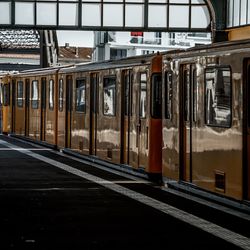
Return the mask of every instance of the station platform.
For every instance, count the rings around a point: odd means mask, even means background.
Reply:
[[[160,249],[164,248],[184,249],[188,248],[197,249],[250,249],[250,216],[248,204],[236,205],[235,201],[223,202],[201,194],[199,190],[188,188],[183,184],[171,183],[166,186],[150,182],[143,177],[131,175],[113,168],[72,156],[55,150],[7,136],[0,135],[0,196],[1,204],[0,209],[1,249]]]

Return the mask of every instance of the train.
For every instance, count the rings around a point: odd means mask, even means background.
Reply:
[[[216,195],[242,202],[249,202],[250,196],[250,40],[225,42],[199,46],[184,50],[178,50],[114,60],[84,64],[79,64],[40,69],[0,75],[2,107],[2,131],[6,134],[10,134],[49,145],[61,150],[66,149],[82,156],[94,157],[106,162],[126,167],[136,172],[145,173],[149,178],[159,179],[166,185],[171,182],[182,183]]]

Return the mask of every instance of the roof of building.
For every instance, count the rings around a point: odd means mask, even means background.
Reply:
[[[40,36],[38,31],[36,30],[16,30],[0,29],[0,49],[2,50],[9,49],[13,50],[22,49],[39,49],[40,45]]]
[[[78,59],[82,61],[91,61],[92,57],[92,55],[93,49],[91,48],[77,47],[73,47],[65,46],[63,47],[59,47],[59,61],[60,59],[62,60],[66,59],[67,60],[69,59],[78,61]]]

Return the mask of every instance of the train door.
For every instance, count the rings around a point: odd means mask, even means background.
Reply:
[[[244,130],[243,135],[244,141],[243,139],[244,145],[243,144],[244,150],[244,175],[243,173],[244,179],[244,189],[243,187],[244,193],[244,199],[250,200],[250,105],[250,59],[245,60],[245,68],[244,77],[245,75],[244,83],[245,85],[243,89],[244,89],[244,103],[243,107],[244,113]]]
[[[41,81],[41,114],[40,118],[41,120],[40,135],[40,139],[41,141],[45,141],[46,127],[46,96],[46,78],[42,78]]]
[[[73,89],[73,83],[72,76],[68,75],[67,77],[66,75],[66,116],[65,123],[66,121],[65,128],[65,144],[66,148],[70,148],[71,146],[71,125],[72,107]]]
[[[194,96],[196,92],[196,72],[195,65],[192,64],[188,65],[183,65],[181,68],[181,77],[180,100],[180,180],[188,182],[192,182],[192,137],[193,131],[195,127],[195,108],[194,102],[196,99]]]
[[[30,98],[30,81],[31,80],[27,79],[25,81],[25,136],[28,136],[29,134],[29,114]]]
[[[122,73],[122,79],[121,110],[121,153],[120,157],[122,165],[123,164],[129,164],[130,141],[130,131],[131,111],[131,91],[132,87],[131,76],[131,71],[129,70],[124,70]]]
[[[98,93],[99,79],[98,74],[91,74],[90,77],[90,97],[91,95],[90,104],[90,140],[89,138],[90,143],[89,154],[92,155],[96,155],[97,151],[97,125],[98,105]]]
[[[148,104],[147,99],[148,101],[147,84],[147,73],[142,73],[140,74],[139,91],[139,110],[137,128],[137,137],[138,143],[137,141],[138,149],[138,166],[144,169],[147,167],[147,160],[148,140],[148,135],[147,116],[148,116],[147,112],[148,108]]]

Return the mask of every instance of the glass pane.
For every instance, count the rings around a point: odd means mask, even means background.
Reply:
[[[247,18],[248,16],[247,20],[247,24],[250,24],[250,0],[248,0],[248,4],[247,13]]]
[[[86,110],[86,81],[85,79],[81,79],[76,81],[76,111],[83,112],[87,111]]]
[[[210,17],[209,12],[206,6],[193,6],[192,8],[191,15],[192,19],[191,20],[191,28],[207,28],[209,24],[210,20]]]
[[[83,4],[82,7],[82,26],[101,26],[101,5],[99,4]]]
[[[173,96],[172,91],[173,93],[172,82],[172,73],[170,73],[166,72],[165,77],[165,118],[168,119],[172,119],[172,100]]]
[[[97,2],[97,3],[102,1],[100,0],[82,0],[83,4],[85,2]]]
[[[229,68],[214,68],[212,69],[207,69],[205,74],[206,78],[206,94],[205,92],[206,98],[206,124],[214,126],[225,127],[231,127],[231,73]]]
[[[143,13],[144,7],[143,5],[126,5],[125,25],[127,27],[142,27],[144,22],[144,17]]]
[[[191,3],[192,4],[205,4],[205,1],[203,0],[192,0]]]
[[[104,4],[103,7],[103,26],[123,26],[123,5],[117,4]]]
[[[147,104],[147,88],[146,75],[144,72],[142,75],[141,73],[140,84],[140,95],[139,112],[140,118],[144,118],[146,117],[146,113],[147,109],[146,110]]]
[[[166,3],[166,0],[150,0],[147,2],[152,3]]]
[[[152,77],[152,84],[151,89],[152,91],[151,96],[152,94],[151,101],[151,116],[154,118],[161,118],[162,116],[162,78],[161,74],[154,74]]]
[[[181,3],[189,4],[189,0],[169,0],[169,3],[178,3],[176,4]]]
[[[138,3],[144,3],[144,0],[125,0],[126,3],[131,3],[129,2]]]
[[[33,109],[37,109],[38,107],[38,81],[33,81],[32,84],[32,97],[31,99],[32,103],[32,107]]]
[[[54,106],[54,82],[55,81],[51,80],[49,82],[49,109],[53,110]]]
[[[78,5],[76,4],[59,4],[59,25],[73,25],[73,26],[78,24]]]
[[[187,6],[170,6],[169,9],[169,27],[172,28],[188,28],[189,26],[189,7]],[[178,17],[178,18],[175,17],[179,16]]]
[[[227,23],[228,27],[232,27],[233,23],[233,1],[229,0],[228,0],[227,5],[228,3],[228,9],[227,11],[228,15],[227,19],[228,17]]]
[[[11,20],[11,6],[9,2],[3,2],[1,3],[0,4],[0,24],[10,24]]]
[[[60,79],[59,82],[59,111],[62,112],[63,110],[63,79]]]
[[[149,5],[148,10],[148,26],[151,27],[166,27],[167,25],[167,8],[166,6],[158,5]]]
[[[103,100],[103,114],[106,115],[115,115],[116,96],[116,79],[114,78],[105,78],[103,84],[103,95],[104,93]]]
[[[56,7],[57,5],[53,3],[37,3],[37,25],[56,25],[56,12],[57,8]]]
[[[20,24],[33,25],[34,23],[34,3],[16,3],[15,8],[15,24]],[[23,15],[24,11],[26,14],[27,15]]]
[[[240,11],[241,16],[240,25],[245,25],[247,21],[246,19],[247,15],[246,17],[247,11],[247,0],[241,0],[241,13]]]
[[[103,0],[103,2],[123,2],[123,0]]]
[[[234,15],[233,26],[239,26],[239,16],[240,12],[239,14],[240,8],[240,2],[239,0],[235,0],[234,3]]]
[[[23,105],[23,83],[24,82],[21,81],[17,82],[17,105],[18,107],[22,107]]]

